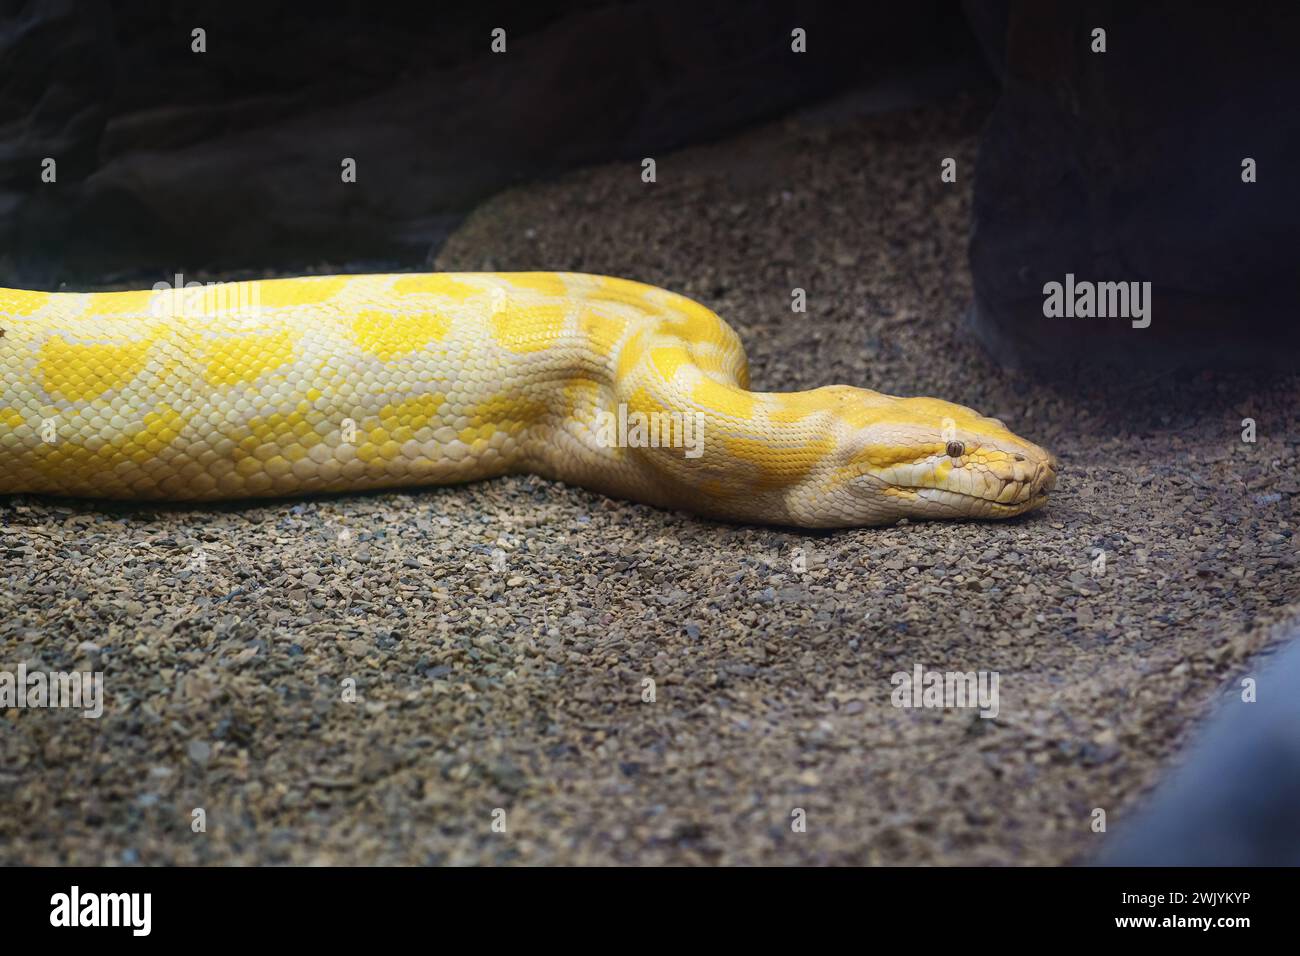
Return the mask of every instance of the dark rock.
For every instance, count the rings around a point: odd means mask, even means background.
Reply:
[[[826,0],[791,8],[771,1],[747,6],[744,15],[683,0],[646,0],[616,5],[515,3],[487,17],[471,5],[429,11],[421,6],[350,6],[331,13],[281,0],[240,8],[214,1],[185,5],[55,1],[0,14],[0,251],[0,284],[52,289],[113,279],[169,281],[178,270],[189,280],[217,270],[263,275],[269,270],[419,268],[473,205],[507,185],[594,162],[625,158],[636,182],[641,158],[710,137],[857,83],[913,75],[918,64],[979,58],[959,12],[936,0],[858,12]],[[791,52],[791,29],[807,29],[808,53]],[[57,183],[39,181],[43,158],[57,159]],[[491,52],[491,30],[507,30],[506,53]],[[206,28],[207,52],[191,51],[191,30]],[[341,181],[343,158],[356,160],[357,182]]]
[[[1077,365],[1188,366],[1268,362],[1290,367],[1300,346],[1300,328],[1292,319],[1300,305],[1300,274],[1293,260],[1300,243],[1300,195],[1289,169],[1300,144],[1300,125],[1292,121],[1300,80],[1294,49],[1300,34],[1300,8],[1246,2],[1235,6],[1108,2],[1085,5],[1016,2],[966,5],[967,14],[1004,88],[981,141],[976,174],[970,254],[976,293],[971,322],[983,342],[1004,364],[1059,369]],[[1124,318],[1049,318],[1044,315],[1044,284],[1064,281],[1068,272],[1078,280],[1152,283],[1151,326],[1136,329]],[[1242,161],[1249,156],[1257,163],[1257,182],[1242,182]],[[1092,29],[1106,29],[1106,53],[1091,52]]]
[[[1243,702],[1235,692],[1191,749],[1183,764],[1159,787],[1136,818],[1116,829],[1099,859],[1102,864],[1128,866],[1300,866],[1300,696],[1300,642],[1293,642],[1258,677],[1256,702]]]

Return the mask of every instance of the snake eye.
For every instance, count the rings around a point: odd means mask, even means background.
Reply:
[[[965,453],[965,447],[963,443],[959,441],[949,441],[946,446],[946,454],[952,458],[959,458]]]

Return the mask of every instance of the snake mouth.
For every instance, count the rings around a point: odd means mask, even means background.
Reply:
[[[1049,497],[1047,493],[1043,492],[1032,496],[1025,501],[1009,505],[991,501],[990,506],[995,509],[993,513],[999,516],[1011,517],[1034,510],[1046,504]]]
[[[924,500],[969,512],[977,510],[992,515],[1003,517],[1013,516],[1039,507],[1047,502],[1049,495],[1045,492],[1039,492],[1024,499],[1007,502],[1000,501],[996,498],[943,489],[928,487],[915,487],[906,489]]]
[[[966,515],[977,515],[987,517],[1011,517],[1034,510],[1044,505],[1055,486],[1056,476],[1054,461],[1043,460],[1030,480],[1024,482],[1004,481],[996,495],[983,495],[952,489],[928,487],[912,487],[907,489],[921,499]]]

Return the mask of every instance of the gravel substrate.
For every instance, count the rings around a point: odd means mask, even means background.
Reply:
[[[0,669],[102,669],[107,687],[103,718],[33,708],[0,713],[0,860],[11,863],[1057,863],[1087,860],[1101,845],[1093,808],[1105,808],[1110,826],[1130,815],[1201,716],[1248,675],[1300,608],[1295,543],[1300,381],[1195,376],[1051,386],[1002,374],[961,327],[972,290],[965,255],[975,136],[986,104],[962,102],[943,108],[863,118],[831,110],[658,159],[658,183],[642,184],[636,160],[505,193],[481,208],[438,256],[433,269],[572,269],[637,278],[694,296],[732,321],[748,345],[755,388],[792,389],[844,381],[898,394],[932,394],[978,407],[1061,457],[1059,487],[1046,511],[1005,523],[939,523],[821,534],[715,524],[524,477],[458,488],[196,509],[25,499],[0,500]],[[1000,673],[1000,713],[892,707],[891,675],[915,667]],[[959,184],[940,183],[940,160],[958,159]],[[808,314],[791,314],[792,288],[807,289]],[[1257,420],[1258,442],[1242,442],[1242,418]],[[204,809],[207,830],[193,832],[193,809]]]

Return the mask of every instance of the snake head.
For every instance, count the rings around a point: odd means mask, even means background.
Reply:
[[[983,416],[967,407],[931,398],[897,398],[868,393],[871,399],[861,402],[857,414],[849,412],[852,432],[846,444],[849,459],[844,470],[852,494],[882,512],[879,524],[905,518],[1007,518],[1041,507],[1055,484],[1057,461],[1048,451],[1010,432],[1001,421]]]

